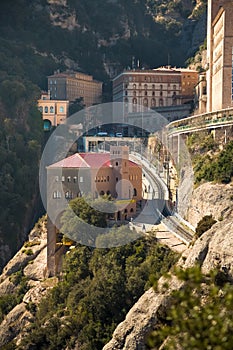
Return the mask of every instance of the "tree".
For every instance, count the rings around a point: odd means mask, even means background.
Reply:
[[[104,230],[98,230],[98,228],[107,228],[107,221],[108,213],[115,212],[114,205],[109,198],[100,198],[93,200],[87,197],[79,197],[74,199],[70,202],[69,206],[65,212],[62,216],[61,220],[62,224],[61,232],[66,235],[74,241],[89,245],[95,245],[96,238],[98,237],[99,233]]]
[[[171,306],[165,315],[160,315],[162,321],[157,330],[151,333],[147,341],[149,348],[169,350],[180,349],[188,349],[192,350],[201,349],[212,349],[231,350],[233,346],[233,317],[232,313],[233,303],[233,286],[226,282],[224,286],[219,286],[216,282],[216,277],[220,271],[212,271],[207,275],[203,275],[199,266],[183,270],[176,270],[176,274],[179,279],[184,282],[184,286],[178,291],[173,292]]]
[[[196,229],[196,236],[199,237],[205,232],[211,228],[216,222],[216,220],[211,216],[213,215],[205,215],[198,223]]]

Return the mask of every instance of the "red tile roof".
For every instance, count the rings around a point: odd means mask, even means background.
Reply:
[[[109,167],[111,166],[110,155],[110,153],[75,153],[75,154],[62,160],[51,165],[47,168],[92,168]],[[129,160],[130,166],[138,166],[137,164]]]

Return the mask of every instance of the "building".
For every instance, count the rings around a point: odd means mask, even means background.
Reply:
[[[116,221],[129,220],[136,215],[136,204],[142,200],[142,168],[135,163],[129,160],[129,150],[127,146],[111,146],[109,153],[77,153],[47,167],[47,211],[49,216],[48,225],[48,254],[47,258],[48,264],[48,275],[55,275],[58,268],[58,262],[62,253],[61,243],[58,238],[59,231],[52,222],[56,222],[58,228],[60,218],[64,210],[64,202],[67,207],[67,202],[73,198],[85,195],[92,195],[93,199],[105,194],[110,195],[115,199],[116,211],[114,217]]]
[[[130,113],[142,112],[145,109],[149,108],[154,109],[164,107],[181,105],[192,101],[194,97],[194,88],[198,81],[198,73],[194,70],[182,68],[173,68],[169,66],[150,70],[141,70],[137,69],[129,70],[123,72],[113,79],[113,102],[124,102],[125,106],[125,114]]]
[[[233,9],[231,0],[208,0],[207,40],[207,60],[208,64],[207,77],[207,112],[218,110],[230,107],[233,105],[233,37],[232,33],[233,21]]]
[[[67,71],[62,73],[58,72],[48,77],[48,89],[50,92],[52,99],[65,100],[72,102],[79,98],[83,98],[83,102],[86,107],[88,107],[92,105],[101,103],[102,93],[102,82],[94,80],[92,76],[79,72]]]
[[[70,101],[62,100],[51,100],[50,98],[50,94],[51,93],[43,92],[40,99],[38,101],[38,107],[41,113],[42,113],[42,117],[44,121],[44,130],[49,130],[52,128],[50,127],[55,127],[61,124],[65,123],[66,120],[68,116],[69,102]]]
[[[197,114],[201,114],[206,112],[207,106],[207,95],[206,76],[206,72],[203,72],[199,74],[199,78],[198,83],[195,88],[195,97],[194,101],[195,109],[194,113]]]

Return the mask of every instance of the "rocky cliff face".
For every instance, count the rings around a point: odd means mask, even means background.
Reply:
[[[38,305],[40,301],[46,294],[48,290],[56,284],[56,279],[45,280],[46,270],[47,236],[45,219],[40,221],[31,232],[29,236],[29,240],[8,263],[4,269],[2,274],[0,277],[0,297],[12,296],[12,299],[16,298],[16,304],[3,319],[0,325],[0,348],[14,339],[18,343],[22,337],[27,328],[27,327],[34,318],[32,310],[34,305]]]
[[[192,205],[189,211],[189,217],[194,225],[205,215],[211,214],[217,219],[221,214],[221,219],[217,223],[184,252],[178,264],[186,268],[191,267],[198,263],[200,264],[204,273],[206,273],[212,269],[217,268],[227,274],[229,280],[233,282],[233,200],[232,193],[233,189],[232,185],[216,185],[207,183],[194,190]],[[171,291],[181,289],[183,282],[178,281],[174,275],[169,283],[169,287],[165,293],[162,287],[165,279],[160,278],[158,291],[155,291],[151,288],[140,298],[127,315],[125,319],[116,329],[111,340],[102,350],[146,350],[145,342],[145,338],[150,331],[155,328],[161,314],[169,305],[171,298]]]

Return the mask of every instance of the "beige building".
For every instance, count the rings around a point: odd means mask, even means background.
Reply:
[[[68,116],[69,102],[70,101],[60,100],[51,100],[50,97],[50,93],[44,92],[43,92],[40,99],[38,101],[38,108],[42,114],[42,117],[44,121],[44,130],[50,130],[51,127],[55,127],[61,124],[65,123],[66,120]]]
[[[64,200],[67,207],[67,202],[73,198],[85,195],[92,195],[93,199],[106,194],[112,197],[116,206],[116,212],[112,214],[116,221],[129,220],[136,216],[136,203],[142,200],[142,170],[140,166],[129,160],[129,148],[126,146],[111,146],[109,153],[77,153],[47,167],[47,211],[49,216],[48,221],[48,235],[47,266],[49,275],[56,275],[59,268],[60,258],[65,249],[62,243],[62,236],[51,220],[52,216],[57,224],[64,210]]]
[[[72,72],[69,71],[61,73],[56,73],[48,77],[48,89],[50,92],[52,99],[67,100],[73,102],[78,98],[82,97],[85,106],[88,107],[95,104],[101,103],[102,93],[102,82],[94,80],[92,76],[79,72]]]
[[[221,109],[227,108],[233,105],[233,36],[232,32],[233,24],[233,8],[231,0],[208,0],[208,12],[207,35],[207,58],[208,62],[207,79],[207,112],[209,112]]]
[[[140,112],[148,108],[157,108],[180,105],[192,101],[194,97],[194,88],[198,81],[198,73],[194,70],[183,68],[173,68],[169,66],[150,70],[128,70],[123,72],[113,79],[113,102],[125,102],[125,113],[131,113]]]

